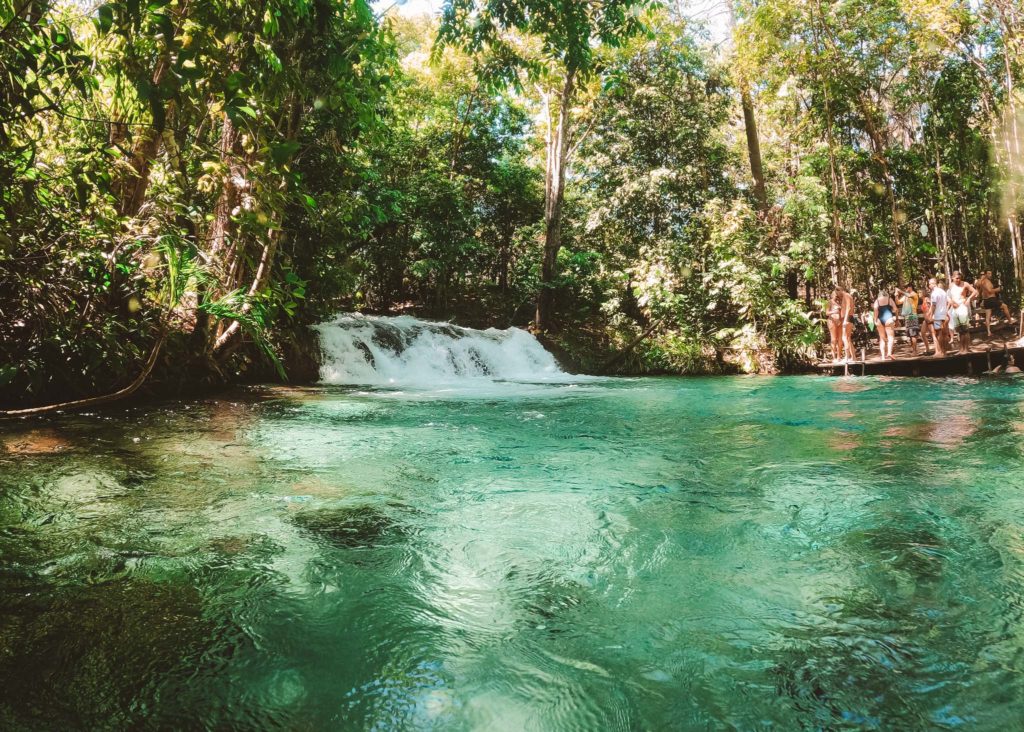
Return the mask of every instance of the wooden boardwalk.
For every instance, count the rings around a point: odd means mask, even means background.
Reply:
[[[950,351],[943,359],[932,355],[923,355],[923,349],[919,341],[919,355],[915,357],[901,327],[897,332],[897,343],[894,352],[895,360],[882,360],[879,355],[877,335],[872,334],[862,359],[845,364],[823,361],[816,366],[822,373],[839,376],[850,375],[936,376],[963,375],[978,375],[1004,363],[1008,355],[1013,355],[1018,366],[1024,369],[1024,340],[1018,338],[1017,323],[993,325],[993,337],[986,336],[984,327],[972,329],[972,348],[970,353],[957,353],[958,339],[954,338]]]

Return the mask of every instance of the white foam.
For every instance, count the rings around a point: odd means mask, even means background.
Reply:
[[[561,381],[568,377],[553,358],[530,333],[518,328],[477,330],[438,322],[424,321],[408,316],[391,317],[344,314],[332,321],[317,326],[324,355],[321,371],[321,382],[335,384],[435,386],[439,384],[454,384],[502,381]]]

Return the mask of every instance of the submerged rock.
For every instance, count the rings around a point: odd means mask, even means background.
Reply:
[[[5,453],[16,455],[46,455],[58,453],[72,449],[72,444],[61,436],[54,430],[47,429],[38,429],[0,436],[0,454]]]
[[[404,534],[403,527],[396,523],[392,518],[372,507],[364,506],[302,511],[292,517],[293,522],[302,529],[337,547],[348,549],[364,548],[391,543]]]

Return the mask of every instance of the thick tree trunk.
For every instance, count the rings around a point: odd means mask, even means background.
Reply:
[[[266,232],[256,269],[250,274],[249,260],[241,248],[244,242],[238,239],[227,243],[225,235],[231,224],[230,218],[235,206],[246,205],[246,199],[251,196],[252,185],[249,176],[254,163],[253,155],[242,150],[237,130],[226,115],[221,150],[222,160],[229,159],[229,174],[225,180],[218,206],[217,234],[220,241],[219,249],[224,273],[223,285],[228,292],[245,287],[246,297],[240,308],[241,316],[251,312],[253,299],[270,284],[278,248],[283,236],[280,215],[274,217],[272,225]],[[237,347],[242,333],[242,322],[236,319],[219,322],[211,351],[212,357],[221,361]],[[301,98],[293,94],[290,101],[283,105],[278,127],[283,130],[285,139],[293,139],[298,133],[302,118]]]
[[[759,137],[752,99],[749,91],[744,83],[741,92],[741,101],[750,168],[753,182],[753,190],[754,198],[760,212],[765,213],[768,208],[768,204],[765,180],[760,149]]]
[[[559,100],[558,124],[552,129],[549,123],[545,188],[545,234],[540,283],[535,318],[535,329],[542,331],[551,330],[554,302],[554,286],[557,276],[557,258],[561,245],[561,225],[569,145],[570,113],[575,90],[575,69],[569,67]]]
[[[213,219],[206,239],[211,261],[218,265],[217,259],[224,261],[231,246],[231,212],[240,204],[242,197],[242,189],[245,184],[245,169],[241,162],[243,153],[238,129],[225,113],[220,129],[220,163],[225,170],[218,197],[213,209]]]
[[[154,124],[140,131],[133,144],[129,162],[130,170],[119,180],[114,192],[117,199],[118,212],[121,216],[134,217],[139,211],[144,203],[150,180],[153,162],[159,152],[162,139],[163,126]],[[165,120],[174,114],[174,104],[172,100],[165,109]],[[155,74],[154,86],[159,82]],[[162,61],[161,66],[167,66]]]
[[[221,164],[227,169],[213,213],[213,217],[207,237],[207,244],[210,260],[214,263],[218,257],[222,257],[228,247],[231,227],[231,213],[238,204],[240,196],[240,190],[236,176],[235,161],[241,153],[239,146],[239,135],[237,129],[226,113],[223,117],[219,149]]]
[[[143,205],[150,180],[153,163],[159,151],[165,125],[174,115],[175,105],[173,100],[165,102],[161,99],[157,103],[165,106],[153,108],[154,116],[152,125],[141,128],[133,143],[128,163],[128,170],[114,183],[113,188],[119,214],[128,217],[134,217]],[[158,94],[171,67],[172,40],[167,38],[151,78],[153,93]],[[189,7],[186,1],[175,15],[174,29],[176,35],[187,18]],[[112,141],[122,139],[126,131],[122,126],[114,125],[111,134]]]
[[[751,176],[753,181],[753,194],[759,212],[764,214],[768,209],[766,188],[761,155],[759,138],[752,99],[747,81],[740,77],[739,82],[741,103]],[[735,29],[736,23],[736,12],[734,4],[729,2],[729,29]]]
[[[247,182],[239,131],[226,112],[222,121],[219,148],[220,161],[224,170],[219,195],[214,207],[213,216],[206,237],[206,260],[217,277],[217,281],[208,285],[204,296],[216,298],[235,289],[235,266],[242,256],[236,250],[238,242],[234,241],[233,213],[240,204]],[[212,338],[215,349],[226,327],[223,323],[214,323],[202,313],[198,313],[196,319],[195,343],[209,343]]]

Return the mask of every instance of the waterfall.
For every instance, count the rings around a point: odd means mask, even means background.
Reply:
[[[445,323],[425,321],[408,316],[391,317],[344,314],[332,321],[317,326],[323,352],[321,382],[333,384],[403,384],[418,385],[449,384],[472,380],[547,381],[566,377],[555,360],[530,333],[518,328],[477,330]]]

